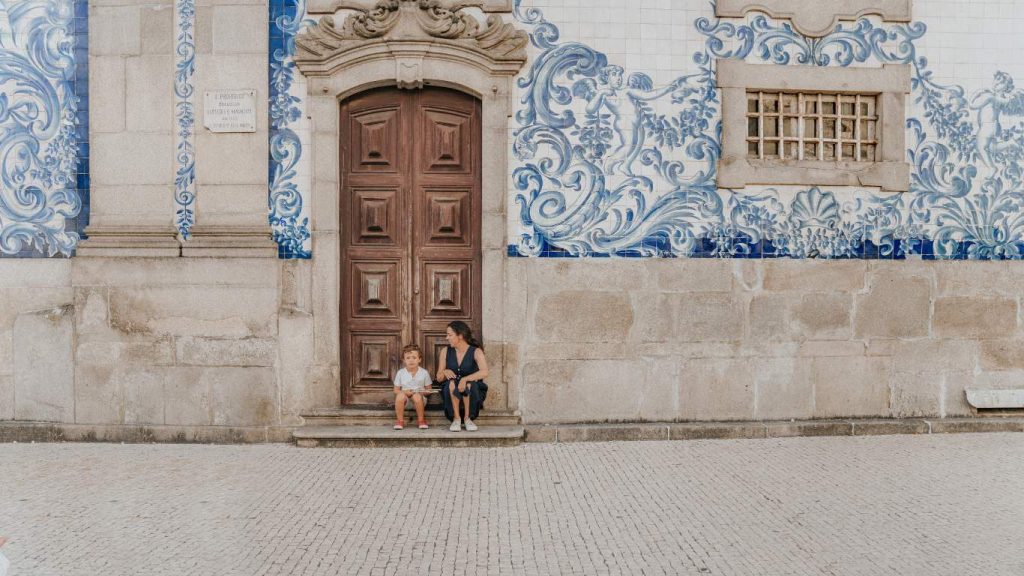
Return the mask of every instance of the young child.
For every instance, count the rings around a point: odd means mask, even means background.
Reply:
[[[424,392],[430,390],[432,381],[427,371],[419,366],[422,361],[422,352],[419,346],[412,344],[404,347],[402,353],[404,367],[397,372],[394,383],[396,419],[395,430],[402,430],[404,426],[404,413],[407,400],[411,398],[414,404],[420,429],[428,429],[424,413],[425,407]]]

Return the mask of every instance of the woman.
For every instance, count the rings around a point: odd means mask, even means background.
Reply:
[[[446,339],[449,345],[441,353],[438,364],[437,380],[446,382],[444,388],[451,403],[453,415],[450,430],[456,432],[461,430],[463,419],[460,415],[460,407],[465,420],[466,431],[474,431],[478,428],[471,418],[478,413],[482,399],[482,394],[487,390],[483,380],[488,374],[488,367],[484,352],[480,347],[480,343],[475,339],[469,326],[463,321],[453,321],[447,326]]]

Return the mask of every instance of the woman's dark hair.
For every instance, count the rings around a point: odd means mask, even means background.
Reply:
[[[460,336],[470,345],[482,349],[480,341],[475,338],[469,325],[462,321],[456,320],[448,324],[448,327],[455,333]]]

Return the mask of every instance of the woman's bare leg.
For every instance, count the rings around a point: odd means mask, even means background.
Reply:
[[[449,392],[453,408],[454,416],[454,420],[460,420],[460,403],[458,399],[455,394],[456,386],[453,381],[452,383],[449,383]]]

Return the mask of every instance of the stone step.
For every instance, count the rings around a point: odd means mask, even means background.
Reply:
[[[359,407],[348,406],[320,409],[302,414],[304,426],[390,426],[394,424],[395,417],[393,408],[376,406],[368,407]],[[521,426],[521,419],[518,413],[505,411],[489,411],[485,409],[481,411],[476,423],[482,426]],[[447,428],[449,422],[439,408],[428,408],[426,415],[427,423],[434,427],[443,426]],[[416,424],[415,410],[409,405],[405,412],[405,420],[407,424]]]
[[[498,447],[519,445],[524,439],[524,428],[520,426],[482,426],[475,432],[462,431],[458,432],[451,432],[447,426],[433,426],[426,431],[411,427],[400,431],[394,430],[388,426],[360,426],[304,426],[292,432],[295,443],[300,447],[449,447]]]

